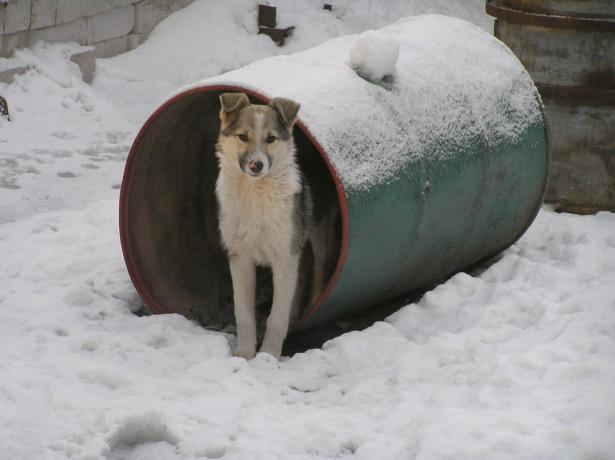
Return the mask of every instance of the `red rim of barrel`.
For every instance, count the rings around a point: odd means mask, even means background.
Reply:
[[[141,277],[139,267],[135,261],[127,228],[130,224],[128,212],[128,200],[131,190],[134,171],[134,160],[143,138],[149,127],[158,117],[162,112],[182,98],[195,94],[213,91],[242,91],[267,104],[269,97],[255,91],[240,86],[224,85],[212,85],[192,88],[177,94],[156,109],[141,128],[132,145],[127,159],[120,192],[119,213],[119,228],[122,251],[129,275],[137,291],[151,311],[156,314],[173,313],[173,311],[160,304],[150,292]],[[343,269],[347,256],[349,241],[349,208],[344,186],[340,179],[334,166],[325,150],[299,118],[297,125],[315,147],[325,162],[336,187],[342,220],[342,237],[339,256],[333,273],[328,281],[324,291],[317,300],[303,315],[294,327],[295,330],[300,328],[315,314],[334,288]]]

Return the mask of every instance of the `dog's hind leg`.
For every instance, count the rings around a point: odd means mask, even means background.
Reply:
[[[256,339],[255,299],[256,279],[256,268],[254,263],[250,258],[244,257],[236,256],[230,258],[230,269],[232,278],[234,298],[234,307],[237,330],[237,346],[233,355],[247,359],[251,359],[256,354]]]
[[[260,351],[267,353],[277,358],[281,355],[282,347],[287,334],[293,301],[294,296],[297,284],[300,258],[299,254],[289,256],[289,257],[272,265],[274,294],[273,295],[273,302],[270,314],[267,320],[267,324],[265,336]]]

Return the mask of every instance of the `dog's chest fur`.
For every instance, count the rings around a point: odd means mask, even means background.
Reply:
[[[259,180],[254,180],[239,170],[221,165],[220,173],[216,186],[216,192],[219,203],[220,232],[223,243],[230,256],[238,254],[249,254],[258,265],[269,265],[284,258],[293,248],[296,237],[296,198],[301,191],[301,178],[296,168],[285,169],[284,174],[271,174]]]

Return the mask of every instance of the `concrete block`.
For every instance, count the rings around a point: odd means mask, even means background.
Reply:
[[[92,15],[98,14],[108,8],[108,0],[102,0],[98,1],[92,0],[82,0],[78,1],[72,0],[57,0],[56,23],[60,24],[61,23],[69,22]]]
[[[11,0],[5,3],[0,3],[0,29],[0,33],[4,34],[13,33],[26,30],[30,27],[31,5],[31,0]]]
[[[158,23],[164,19],[170,14],[178,10],[183,8],[195,0],[143,0],[135,5],[135,27],[132,32],[149,34]]]
[[[50,26],[55,25],[56,21],[56,12],[58,0],[32,0],[30,29],[37,29]]]
[[[135,9],[132,5],[119,8],[116,8],[97,15],[87,18],[87,44],[94,44],[127,35],[132,31],[135,23]]]
[[[138,2],[140,0],[57,0],[57,6],[56,23],[62,23],[85,17],[94,16],[110,10],[114,8],[127,6]]]
[[[137,47],[145,41],[148,35],[144,33],[131,33],[128,37],[128,45],[130,50],[131,50]]]
[[[12,56],[14,50],[18,48],[22,48],[30,45],[30,33],[27,31],[22,31],[9,34],[5,34],[0,36],[0,57],[8,57]]]
[[[168,2],[164,2],[159,0],[146,0],[135,5],[135,22],[133,30],[134,33],[142,33],[149,34],[154,27],[168,15],[170,11],[168,6]]]
[[[171,0],[170,8],[170,12],[174,12],[184,8],[193,2],[195,0]]]
[[[50,27],[30,31],[30,44],[33,44],[38,41],[57,42],[76,42],[80,44],[86,44],[86,19],[80,19],[68,23],[60,24]]]
[[[82,51],[72,54],[70,58],[72,62],[76,63],[79,67],[82,75],[83,80],[88,83],[92,81],[94,77],[96,69],[96,58],[95,51],[94,47],[88,47]]]
[[[12,83],[15,77],[16,76],[24,73],[32,67],[29,66],[18,66],[1,70],[0,71],[0,82],[8,84]]]
[[[181,8],[185,8],[186,7],[195,1],[196,0],[177,0],[181,6]]]
[[[96,59],[93,47],[86,47],[82,50],[71,55],[70,59],[79,66],[84,81],[91,82],[94,76],[96,67]],[[31,69],[32,67],[28,65],[23,66],[19,65],[14,65],[16,66],[0,68],[0,82],[8,84],[13,83],[15,76],[20,75]]]
[[[123,36],[115,38],[96,43],[92,45],[95,47],[95,56],[98,58],[105,58],[113,56],[120,54],[129,50],[128,35]]]
[[[114,7],[119,7],[131,5],[138,3],[144,0],[114,0],[113,3],[114,3]]]

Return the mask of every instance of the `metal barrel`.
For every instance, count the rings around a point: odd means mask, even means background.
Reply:
[[[220,246],[214,188],[218,170],[215,156],[220,93],[243,90],[255,102],[266,102],[274,96],[290,97],[302,104],[294,134],[300,158],[312,168],[307,173],[325,177],[334,191],[340,216],[337,260],[325,290],[315,304],[307,307],[294,327],[298,330],[362,311],[415,289],[428,286],[508,247],[528,228],[540,206],[546,182],[548,143],[544,116],[536,87],[513,54],[497,40],[467,22],[439,16],[409,18],[380,31],[400,41],[400,56],[393,76],[380,82],[368,82],[349,67],[347,55],[357,36],[342,37],[303,53],[267,59],[180,90],[155,110],[137,135],[127,161],[120,197],[120,234],[127,267],[136,288],[153,313],[174,312],[196,319],[209,328],[222,328],[232,321],[232,289],[226,257]]]
[[[562,210],[587,214],[601,210],[615,210],[615,3],[611,0],[487,0],[486,7],[488,13],[496,18],[494,34],[512,49],[533,77],[544,101],[552,135],[552,161],[546,199]]]

